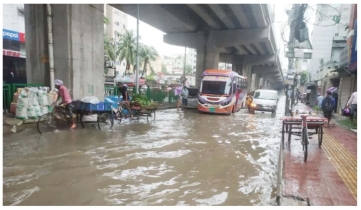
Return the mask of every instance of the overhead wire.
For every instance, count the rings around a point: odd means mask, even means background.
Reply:
[[[345,26],[347,26],[347,24],[344,24],[340,22],[341,18],[341,14],[339,10],[336,8],[330,5],[326,4],[320,4],[318,5],[322,5],[330,7],[334,9],[339,15],[340,20],[337,21],[322,13],[318,10],[313,8],[313,7],[308,5],[307,8],[309,8],[313,10],[318,13],[321,17],[321,20],[320,17],[317,24],[315,24],[309,23],[307,19],[306,22],[309,24],[318,26],[323,27],[329,27],[333,26],[337,24],[341,24]],[[320,25],[319,23],[323,22],[322,21],[322,16],[326,17],[331,20],[335,22],[334,24],[330,25]]]

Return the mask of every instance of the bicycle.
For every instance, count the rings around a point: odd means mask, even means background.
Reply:
[[[72,119],[76,118],[78,116],[75,114],[72,115],[74,116],[69,116],[66,110],[64,105],[59,105],[61,106],[55,106],[52,111],[48,113],[41,116],[38,120],[37,125],[37,129],[40,134],[43,134],[43,131],[50,129],[54,130],[58,128],[59,122],[59,121],[63,121],[66,122],[69,127],[72,123]]]

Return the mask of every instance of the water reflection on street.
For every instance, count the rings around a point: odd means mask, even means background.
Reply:
[[[275,201],[276,177],[280,135],[280,117],[284,110],[284,97],[280,97],[276,116],[266,113],[256,112],[255,116],[243,110],[230,116],[201,114],[194,110],[177,113],[175,109],[158,111],[155,121],[147,122],[145,118],[138,121],[126,120],[120,124],[116,124],[112,130],[98,130],[88,126],[84,129],[79,128],[72,132],[66,130],[39,135],[36,130],[29,129],[21,133],[9,136],[4,138],[3,205],[270,205]]]

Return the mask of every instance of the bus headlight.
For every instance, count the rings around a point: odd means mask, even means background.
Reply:
[[[228,101],[222,102],[221,104],[222,106],[226,106],[230,104],[232,100],[230,100]]]

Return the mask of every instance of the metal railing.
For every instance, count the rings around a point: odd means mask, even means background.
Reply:
[[[176,101],[174,94],[174,91],[170,90],[170,91],[158,89],[152,89],[148,88],[146,89],[140,89],[140,95],[142,95],[146,96],[148,100],[150,100],[155,101],[159,103],[163,103],[165,101],[169,101],[167,102],[171,103]],[[105,97],[110,96],[118,96],[118,87],[116,86],[106,86],[104,87],[105,91]],[[129,86],[128,90],[129,96],[131,96],[136,93],[134,92],[136,91],[135,88],[130,88]]]
[[[8,109],[10,108],[11,100],[12,100],[11,95],[11,88],[10,84],[3,84],[3,109]]]

